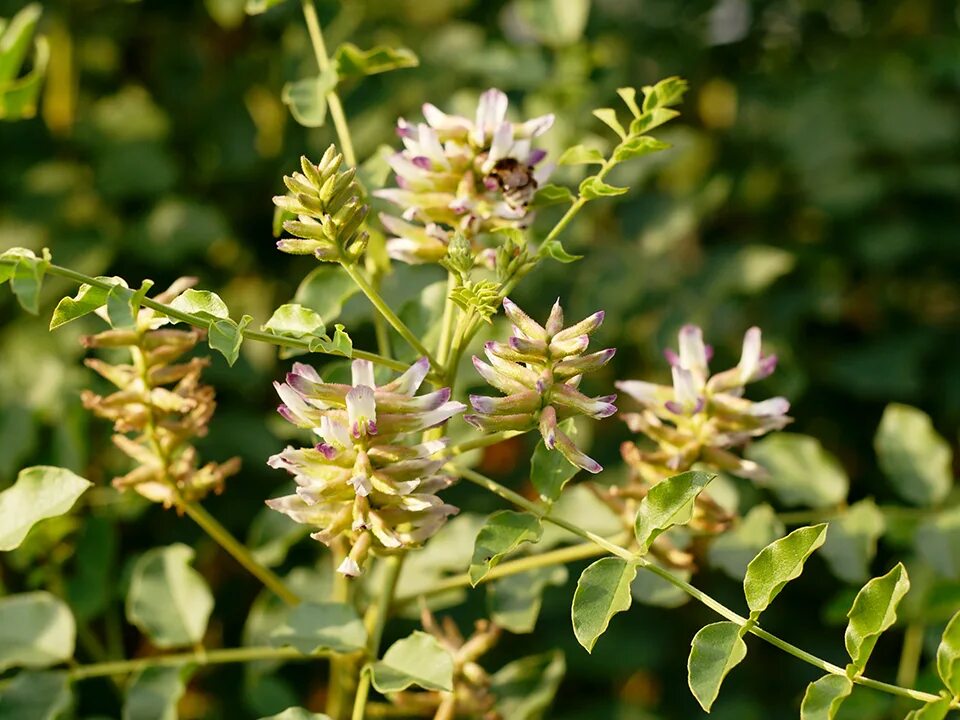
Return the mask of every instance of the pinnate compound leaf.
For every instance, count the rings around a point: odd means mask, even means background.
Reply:
[[[613,157],[614,161],[618,163],[623,161],[640,157],[670,148],[670,144],[648,136],[635,136],[629,138],[617,146],[614,150]]]
[[[276,310],[268,321],[260,328],[265,331],[297,338],[324,334],[326,330],[323,319],[318,313],[311,309],[295,303],[282,305]]]
[[[559,158],[557,162],[561,165],[572,165],[595,164],[604,165],[605,159],[599,150],[581,145],[576,145],[564,151]]]
[[[852,693],[853,685],[851,680],[844,675],[828,674],[814,682],[808,683],[801,705],[801,720],[833,720],[842,703]]]
[[[794,433],[779,432],[751,444],[745,453],[747,457],[763,466],[771,474],[766,483],[773,492],[785,505],[792,506],[804,505],[816,508],[835,506],[846,498],[849,487],[849,478],[837,459],[823,448],[819,441],[812,437]]]
[[[72,657],[74,652],[76,631],[74,619],[67,605],[47,591],[34,592],[10,595],[0,598],[0,672],[10,667],[44,667],[62,662]]]
[[[680,103],[689,86],[688,82],[684,79],[676,76],[672,76],[661,80],[652,86],[644,86],[642,89],[644,97],[642,112],[648,112],[656,108],[668,107]]]
[[[944,720],[951,709],[951,698],[942,698],[940,700],[926,704],[919,708],[908,713],[904,720]]]
[[[931,505],[941,502],[946,496],[952,485],[952,451],[948,442],[935,431],[930,416],[911,406],[894,403],[886,407],[876,434],[874,442],[880,468],[887,477],[893,488],[903,499],[918,505]]]
[[[292,646],[302,654],[310,655],[322,650],[327,650],[339,653],[348,653],[362,650],[366,647],[367,633],[363,623],[353,607],[342,603],[321,603],[303,602],[291,610],[284,623],[270,634],[270,643],[275,646]]]
[[[571,204],[575,199],[569,188],[554,184],[548,184],[539,188],[530,204],[531,209],[541,208],[557,204]]]
[[[582,197],[588,200],[604,197],[618,196],[627,193],[630,188],[613,186],[606,183],[596,176],[591,176],[582,181],[579,187],[579,192]]]
[[[14,485],[0,493],[0,551],[9,551],[19,546],[33,526],[40,521],[66,513],[92,483],[64,468],[45,466],[34,466],[20,471]]]
[[[590,653],[597,640],[606,630],[613,615],[630,608],[632,600],[630,587],[637,573],[637,565],[617,557],[609,557],[598,560],[586,568],[579,578],[572,602],[572,620],[575,634],[579,642]]]
[[[559,451],[549,450],[541,439],[538,443],[531,458],[531,481],[542,498],[549,501],[554,501],[559,498],[565,485],[579,472],[579,468],[571,464]],[[577,433],[573,418],[562,421],[558,428],[574,440]]]
[[[180,543],[148,550],[135,563],[126,600],[126,613],[128,620],[142,630],[158,648],[168,648],[196,644],[202,640],[213,605],[213,597],[203,577],[189,565],[194,556],[194,550]]]
[[[490,618],[499,626],[515,634],[531,633],[534,629],[542,604],[544,590],[548,585],[559,586],[566,582],[569,573],[563,565],[549,567],[541,567],[525,572],[499,578],[487,585],[487,602]]]
[[[799,528],[785,537],[775,541],[762,550],[748,565],[744,580],[744,593],[753,618],[765,610],[787,583],[801,575],[806,559],[823,544],[827,531],[826,523],[814,526]]]
[[[870,580],[858,593],[847,616],[849,620],[845,633],[845,646],[857,672],[863,671],[880,635],[895,623],[897,618],[896,611],[897,606],[909,589],[910,585],[906,570],[899,562],[894,568],[885,575]]]
[[[592,114],[613,130],[624,140],[627,138],[627,133],[619,121],[615,110],[611,108],[600,108],[595,110]]]
[[[335,51],[334,60],[338,77],[372,75],[399,69],[419,66],[419,60],[414,52],[406,48],[393,48],[385,45],[381,45],[365,51],[351,43],[344,43]]]
[[[521,544],[538,542],[543,534],[542,519],[530,513],[502,510],[491,515],[476,537],[469,573],[471,583],[474,587],[483,579],[490,570],[498,564],[505,555],[517,549]]]
[[[692,516],[694,501],[699,494],[715,476],[707,473],[696,471],[688,471],[664,480],[651,487],[647,495],[641,501],[635,520],[635,534],[641,548],[646,551],[657,536],[672,526],[689,522]]]
[[[741,627],[733,622],[722,621],[705,626],[693,637],[688,662],[688,683],[692,693],[704,710],[709,712],[718,695],[722,683],[727,674],[744,659],[747,653],[747,647],[741,636]]]
[[[279,713],[271,716],[260,718],[260,720],[330,720],[328,715],[320,713],[314,713],[301,707],[290,707]]]
[[[39,672],[25,671],[17,674],[0,691],[0,720],[53,720],[69,709],[72,699],[67,673],[49,671]]]
[[[731,529],[716,537],[710,545],[708,552],[709,561],[711,565],[720,569],[733,579],[742,581],[748,564],[758,552],[771,542],[783,535],[784,527],[772,507],[766,504],[761,504],[755,506]]]
[[[936,655],[938,673],[944,685],[954,697],[960,696],[960,611],[951,618],[944,631]]]
[[[560,650],[538,655],[525,657],[508,664],[491,676],[491,689],[496,698],[495,708],[501,717],[513,720],[542,720],[552,702],[566,669],[564,655]]]
[[[177,705],[184,693],[186,687],[185,678],[189,671],[183,666],[160,667],[156,666],[144,669],[133,678],[128,686],[122,712],[122,720],[178,720]]]
[[[433,636],[421,631],[414,631],[411,635],[396,642],[388,649],[381,660],[373,664],[371,669],[373,686],[381,693],[399,692],[413,685],[429,690],[451,692],[453,685],[453,657]]]
[[[877,541],[884,531],[886,526],[885,518],[872,499],[865,499],[854,504],[836,519],[830,521],[828,536],[821,550],[822,554],[834,575],[841,580],[852,583],[861,583],[869,578],[869,566],[876,553]]]

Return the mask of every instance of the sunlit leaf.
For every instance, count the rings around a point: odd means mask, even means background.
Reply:
[[[893,403],[886,407],[874,440],[878,461],[895,492],[907,501],[920,505],[930,505],[938,503],[944,499],[952,486],[952,451],[948,442],[935,431],[930,416],[914,407]]]
[[[619,121],[615,110],[611,108],[600,108],[593,111],[593,115],[599,119],[618,134],[623,141],[627,138],[627,133]]]
[[[64,468],[36,466],[20,471],[15,484],[0,493],[0,551],[9,551],[19,546],[33,526],[40,521],[66,513],[92,483]]]
[[[36,113],[37,103],[50,57],[50,48],[47,39],[41,36],[33,37],[42,12],[41,4],[31,3],[24,7],[8,22],[0,20],[0,119],[17,119],[33,117]],[[35,48],[32,67],[25,75],[20,75],[23,64],[31,47]]]
[[[681,102],[689,87],[688,81],[675,75],[664,79],[651,86],[644,86],[642,90],[644,97],[642,112],[648,112],[656,108],[673,106]]]
[[[202,290],[196,290],[191,288],[186,290],[169,303],[169,306],[177,310],[207,319],[229,319],[229,310],[221,298],[214,292]]]
[[[106,303],[109,290],[89,285],[83,283],[74,297],[64,297],[55,308],[48,329],[53,330],[69,322],[95,311]],[[115,277],[96,277],[97,280],[118,284],[123,282],[121,278]]]
[[[561,155],[557,161],[559,165],[563,165],[604,164],[605,159],[599,150],[581,145],[576,145],[565,150]]]
[[[741,629],[739,625],[727,621],[710,624],[702,628],[693,638],[688,661],[688,683],[691,691],[703,709],[709,712],[718,695],[722,683],[727,674],[744,659],[747,653],[747,647],[741,636]]]
[[[587,651],[591,652],[597,640],[606,630],[613,615],[629,609],[631,602],[630,586],[637,572],[637,566],[621,558],[609,557],[598,560],[586,568],[581,575],[573,598],[572,609],[572,618],[575,635],[580,643]]]
[[[670,148],[670,144],[648,136],[636,136],[628,139],[620,144],[614,149],[613,158],[615,162],[621,162],[643,156]]]
[[[433,636],[421,631],[414,631],[411,635],[396,642],[385,652],[383,658],[371,667],[373,686],[381,693],[399,692],[411,686],[417,686],[428,690],[451,691],[453,686],[453,657]]]
[[[260,718],[260,720],[330,720],[329,716],[321,713],[314,713],[301,707],[290,707],[280,713],[266,717]]]
[[[579,187],[579,192],[582,197],[589,200],[604,197],[618,196],[628,192],[629,188],[625,187],[618,187],[610,185],[595,176],[591,176],[582,181]]]
[[[262,330],[298,338],[314,335],[321,335],[325,333],[325,326],[322,317],[313,310],[298,304],[283,304],[276,310],[266,324],[262,325]]]
[[[543,256],[549,257],[559,262],[566,264],[582,259],[582,256],[571,254],[565,250],[562,244],[559,240],[555,239],[542,243],[539,253]]]
[[[471,584],[475,587],[490,570],[498,564],[503,557],[525,543],[537,543],[544,532],[540,518],[530,513],[502,510],[492,514],[477,535],[469,572]]]
[[[557,204],[568,204],[574,202],[575,198],[568,187],[552,184],[548,184],[538,188],[529,206],[532,209],[546,207]]]
[[[960,696],[960,611],[951,618],[944,631],[936,655],[938,673],[945,686],[954,697]]]
[[[245,11],[248,15],[257,15],[265,12],[275,6],[282,4],[286,0],[246,0]]]
[[[0,671],[13,667],[28,667],[33,668],[50,666],[67,660],[73,656],[76,632],[75,621],[68,607],[60,600],[48,592],[39,591],[27,593],[8,595],[0,599]]]
[[[635,520],[635,532],[638,543],[643,550],[647,550],[655,538],[670,527],[688,522],[692,515],[694,502],[697,496],[716,475],[695,471],[689,471],[666,479],[652,486],[641,502]]]
[[[196,644],[202,640],[213,605],[213,597],[203,577],[189,565],[194,556],[194,551],[182,543],[147,550],[134,565],[126,601],[126,612],[128,620],[142,630],[157,647],[165,648]]]
[[[272,632],[270,639],[271,644],[275,646],[292,646],[305,655],[310,655],[322,650],[345,653],[363,650],[366,646],[367,634],[362,621],[352,606],[340,603],[325,603],[303,602],[291,610],[284,623]]]
[[[801,705],[801,720],[833,720],[842,703],[850,694],[853,688],[853,682],[844,675],[828,674],[814,682],[808,683]]]
[[[419,65],[419,61],[416,55],[410,50],[406,48],[395,48],[384,45],[377,46],[369,50],[362,50],[352,43],[344,43],[335,51],[334,58],[337,73],[341,78],[352,76],[372,75],[403,68],[415,67]]]
[[[814,526],[799,528],[785,537],[775,541],[762,550],[748,565],[744,579],[744,591],[752,618],[764,611],[787,583],[801,575],[806,559],[818,548],[822,545],[826,537],[827,525],[821,524]]]
[[[896,608],[902,598],[908,592],[910,585],[906,570],[899,562],[894,568],[885,575],[871,580],[860,590],[848,614],[849,621],[845,633],[845,645],[854,666],[861,672],[865,667],[879,636],[896,622]]]

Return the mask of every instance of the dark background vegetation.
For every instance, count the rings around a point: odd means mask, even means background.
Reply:
[[[599,388],[617,378],[666,379],[661,352],[684,322],[701,323],[721,366],[736,361],[743,330],[759,324],[782,365],[759,393],[788,395],[798,431],[816,436],[840,458],[852,478],[851,498],[893,496],[877,469],[871,441],[885,403],[897,400],[923,408],[953,444],[960,421],[960,236],[960,4],[946,0],[718,0],[593,0],[585,27],[554,22],[588,0],[351,0],[319,3],[328,43],[399,44],[416,51],[422,65],[346,86],[343,93],[359,155],[367,158],[383,143],[396,145],[392,127],[398,114],[415,121],[422,101],[469,113],[478,91],[498,85],[525,116],[555,111],[559,122],[544,142],[554,154],[575,142],[610,143],[609,132],[589,111],[619,102],[614,89],[680,74],[692,84],[679,120],[658,134],[676,148],[619,170],[612,180],[635,188],[628,196],[591,204],[564,236],[566,247],[586,258],[575,265],[550,264],[523,282],[514,298],[543,315],[559,295],[573,320],[601,307],[608,311],[600,340],[621,350]],[[47,3],[44,23],[54,54],[39,118],[0,126],[0,246],[50,247],[57,262],[89,273],[165,282],[189,273],[222,295],[232,310],[265,321],[273,307],[289,300],[314,262],[274,251],[271,198],[302,153],[316,158],[334,138],[331,127],[308,131],[296,125],[279,100],[283,82],[316,72],[298,4],[292,0],[259,17],[243,19],[232,0],[113,2],[63,0]],[[48,334],[45,321],[57,299],[75,288],[53,277],[46,282],[41,319],[24,315],[7,292],[0,294],[0,488],[11,483],[19,467],[41,463],[66,465],[103,484],[126,467],[109,443],[109,427],[85,416],[78,392],[94,381],[82,366],[78,335],[98,327],[92,318]],[[551,718],[683,719],[703,716],[685,687],[685,658],[692,633],[712,617],[699,605],[673,610],[639,608],[616,620],[591,657],[575,644],[570,627],[571,582],[549,592],[535,635],[504,640],[491,665],[538,649],[565,648],[569,670]],[[218,595],[211,644],[236,645],[257,585],[175,514],[133,504],[117,526],[105,520],[122,511],[94,508],[99,531],[61,523],[8,562],[0,577],[8,592],[38,586],[75,572],[74,542],[85,537],[101,561],[81,583],[112,607],[130,557],[151,546],[181,540],[199,544],[198,565]],[[220,409],[201,451],[208,460],[241,455],[245,468],[208,507],[241,537],[283,479],[263,464],[283,444],[270,382],[285,371],[270,349],[248,343],[232,371],[217,356],[207,378],[219,389]],[[748,659],[729,679],[712,717],[741,720],[792,716],[814,670],[756,641]],[[242,691],[239,667],[200,674],[181,707],[184,717],[248,718],[282,697],[307,704],[323,686],[322,670],[287,668],[271,685]],[[846,590],[816,561],[765,618],[768,627],[836,662],[842,661],[842,627],[828,609]],[[597,428],[593,450],[606,465],[616,467],[623,426],[612,418]],[[360,347],[374,346],[364,301],[353,298],[341,318]],[[498,476],[520,484],[529,447],[514,445],[495,458]],[[106,686],[90,683],[81,698],[81,715],[116,713]],[[870,675],[892,680],[899,650],[898,634],[879,646]],[[707,572],[697,581],[738,609],[743,603],[733,582]],[[886,702],[863,690],[846,717],[885,717]],[[416,293],[427,275],[408,272],[387,285],[395,303]],[[497,506],[494,500],[460,488],[455,501],[481,513]],[[318,547],[305,541],[295,548],[287,565],[313,561]],[[481,597],[456,612],[464,626],[484,611]],[[145,651],[132,631],[124,638],[127,654]],[[0,16],[11,16],[22,3],[0,0]],[[576,170],[565,169],[556,181],[577,182]],[[107,632],[99,609],[91,627]]]

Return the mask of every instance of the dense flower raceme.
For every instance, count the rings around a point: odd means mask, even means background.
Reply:
[[[496,398],[474,395],[470,398],[475,414],[464,416],[466,420],[483,431],[519,430],[524,431],[538,427],[547,448],[558,450],[571,463],[592,473],[601,472],[601,465],[581,451],[557,424],[564,419],[582,415],[598,419],[608,417],[616,412],[615,395],[589,398],[577,389],[583,374],[601,368],[615,355],[612,348],[585,355],[590,335],[602,324],[604,314],[601,310],[576,324],[564,329],[564,317],[559,301],[554,305],[545,326],[539,325],[508,299],[503,300],[504,311],[513,324],[513,332],[507,343],[489,342],[484,347],[489,364],[474,356],[473,361],[482,378],[507,396]]]
[[[508,98],[503,92],[491,88],[480,97],[475,122],[465,117],[445,114],[430,103],[423,106],[425,122],[413,125],[400,118],[397,131],[406,149],[390,157],[389,162],[396,175],[398,187],[379,190],[375,194],[402,208],[402,219],[382,213],[381,220],[392,237],[387,246],[391,257],[410,264],[436,262],[444,258],[453,231],[460,231],[470,238],[498,229],[525,227],[533,219],[528,204],[536,189],[550,173],[551,166],[543,162],[546,152],[532,148],[532,140],[552,127],[554,115],[545,115],[518,124],[506,120]]]
[[[169,507],[181,500],[190,501],[200,499],[210,491],[221,492],[225,478],[239,471],[240,461],[236,457],[221,464],[211,462],[199,467],[198,454],[191,440],[205,435],[216,406],[214,389],[200,382],[201,372],[208,363],[207,358],[193,358],[181,363],[174,362],[193,349],[204,333],[198,330],[180,330],[158,327],[168,321],[148,309],[140,309],[133,328],[113,329],[82,338],[85,345],[92,348],[128,348],[133,364],[109,363],[97,358],[88,358],[84,363],[118,387],[117,391],[105,397],[87,390],[81,395],[84,406],[99,416],[113,421],[116,432],[112,441],[138,465],[133,471],[112,481],[119,490],[132,488],[145,497]],[[161,303],[171,300],[193,284],[194,280],[184,278],[156,297]]]
[[[412,444],[405,441],[410,435],[442,424],[466,408],[463,404],[451,401],[448,387],[423,395],[414,395],[429,372],[429,362],[422,358],[395,380],[379,387],[375,385],[373,366],[369,361],[355,360],[352,366],[352,385],[325,383],[313,367],[296,362],[284,383],[274,383],[282,402],[278,412],[294,425],[312,430],[322,440],[313,448],[287,448],[269,459],[270,467],[287,469],[297,482],[296,494],[268,500],[267,504],[298,522],[318,527],[311,537],[328,545],[338,537],[348,538],[352,550],[337,570],[346,575],[357,576],[370,549],[383,554],[417,546],[434,534],[457,509],[441,500],[436,493],[450,485],[453,479],[439,471],[445,460],[434,458],[445,446],[444,439]]]
[[[792,420],[786,415],[790,406],[786,398],[776,397],[755,403],[743,397],[747,384],[766,378],[774,371],[777,361],[776,355],[764,356],[761,351],[761,332],[759,328],[749,328],[744,339],[741,358],[736,367],[710,376],[708,364],[713,350],[704,344],[701,329],[688,324],[679,332],[679,354],[669,350],[665,353],[671,366],[673,386],[666,386],[635,380],[619,381],[616,386],[640,404],[639,412],[625,414],[624,418],[631,430],[644,434],[656,444],[656,450],[643,451],[633,443],[626,443],[623,448],[624,457],[646,483],[653,484],[664,478],[689,469],[696,463],[749,478],[762,479],[765,471],[757,464],[736,456],[730,449],[744,444],[750,439],[784,427]]]
[[[361,201],[362,191],[355,178],[356,171],[353,167],[341,171],[343,158],[331,144],[315,166],[305,157],[301,158],[301,170],[283,178],[288,190],[287,194],[273,197],[273,203],[286,214],[282,227],[294,237],[283,238],[277,242],[278,249],[289,254],[313,255],[323,262],[355,262],[366,249],[368,237],[361,227],[369,208]]]

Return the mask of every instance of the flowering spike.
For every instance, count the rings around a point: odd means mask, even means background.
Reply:
[[[596,419],[608,417],[616,412],[613,395],[594,398],[587,397],[576,389],[583,373],[600,368],[613,357],[615,349],[607,349],[588,355],[582,354],[587,347],[590,334],[602,323],[603,313],[597,313],[568,328],[563,328],[563,311],[559,301],[553,307],[545,326],[539,325],[507,298],[502,302],[506,315],[514,325],[514,333],[507,343],[488,342],[484,348],[489,364],[474,357],[474,365],[485,380],[507,396],[498,398],[473,395],[470,399],[475,413],[465,418],[481,430],[488,432],[509,429],[525,430],[538,427],[547,449],[558,449],[572,464],[594,473],[602,469],[598,463],[581,452],[557,426],[558,421],[583,414]]]
[[[368,552],[386,553],[417,546],[434,534],[457,509],[440,501],[435,493],[453,482],[449,476],[437,474],[444,461],[431,458],[446,445],[441,441],[410,445],[403,436],[441,424],[464,409],[463,404],[451,401],[448,387],[420,396],[414,395],[429,370],[429,362],[422,358],[395,380],[377,388],[369,361],[354,360],[352,385],[324,383],[314,368],[297,363],[288,377],[289,382],[275,385],[284,402],[282,414],[300,427],[311,427],[323,440],[312,448],[288,449],[270,458],[267,465],[288,470],[298,483],[297,493],[268,501],[268,505],[298,522],[320,527],[311,537],[328,544],[341,535],[349,540],[353,549],[337,570],[350,577],[360,574]]]

